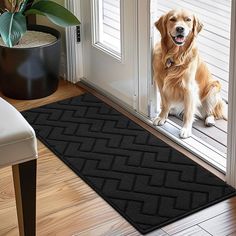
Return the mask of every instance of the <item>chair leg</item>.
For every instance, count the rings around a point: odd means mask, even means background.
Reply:
[[[35,236],[36,232],[36,173],[37,163],[36,159],[12,166],[14,183],[16,202],[18,221],[19,226],[20,236]]]

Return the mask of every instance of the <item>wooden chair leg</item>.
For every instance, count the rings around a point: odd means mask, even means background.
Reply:
[[[20,236],[35,236],[36,232],[36,176],[37,160],[35,159],[30,161],[19,164],[12,166],[14,183],[16,202],[18,221],[19,226]]]

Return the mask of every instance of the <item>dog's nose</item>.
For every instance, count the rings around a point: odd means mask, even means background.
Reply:
[[[177,27],[176,28],[176,32],[179,33],[183,33],[184,31],[184,27],[179,26]]]

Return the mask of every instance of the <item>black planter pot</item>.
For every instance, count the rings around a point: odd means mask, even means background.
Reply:
[[[0,87],[3,94],[8,97],[16,99],[36,99],[40,98],[45,97],[55,92],[58,86],[60,59],[61,40],[61,36],[59,32],[52,28],[38,25],[28,26],[29,30],[39,31],[52,34],[57,38],[57,41],[52,43],[45,46],[36,47],[30,48],[11,48],[0,46]]]

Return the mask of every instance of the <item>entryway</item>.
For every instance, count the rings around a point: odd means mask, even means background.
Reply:
[[[233,78],[234,74],[234,69],[230,73],[229,64],[235,63],[232,54],[230,62],[230,52],[234,53],[234,45],[230,41],[230,37],[234,39],[234,24],[230,31],[230,23],[235,15],[235,8],[234,3],[229,0],[225,1],[224,4],[220,1],[200,1],[198,5],[192,0],[186,0],[178,1],[178,4],[172,0],[163,2],[152,0],[92,0],[80,2],[82,18],[85,29],[83,29],[83,54],[84,70],[82,82],[98,90],[124,107],[132,113],[136,115],[147,123],[151,125],[151,119],[154,115],[159,102],[152,79],[151,66],[151,54],[154,40],[156,42],[158,35],[154,29],[153,22],[163,13],[174,7],[180,7],[187,8],[198,14],[200,19],[204,22],[205,29],[199,36],[199,47],[202,54],[208,64],[213,76],[222,82],[222,94],[225,100],[229,102],[229,106],[234,107],[231,98],[227,100],[228,88],[228,82],[231,83],[230,89],[231,93],[235,83],[227,78]],[[227,150],[227,127],[228,125],[226,121],[217,121],[216,126],[209,128],[205,128],[202,121],[194,122],[193,137],[183,140],[179,138],[179,130],[181,126],[181,120],[176,117],[170,117],[167,123],[162,127],[157,127],[158,131],[162,133],[197,156],[213,166],[220,171],[225,173],[227,160],[230,164],[234,158],[231,151],[230,160],[226,158]],[[228,145],[232,151],[232,137]],[[233,173],[232,168],[229,168],[231,173]],[[217,24],[213,22],[217,18]],[[231,133],[234,128],[230,128]]]

